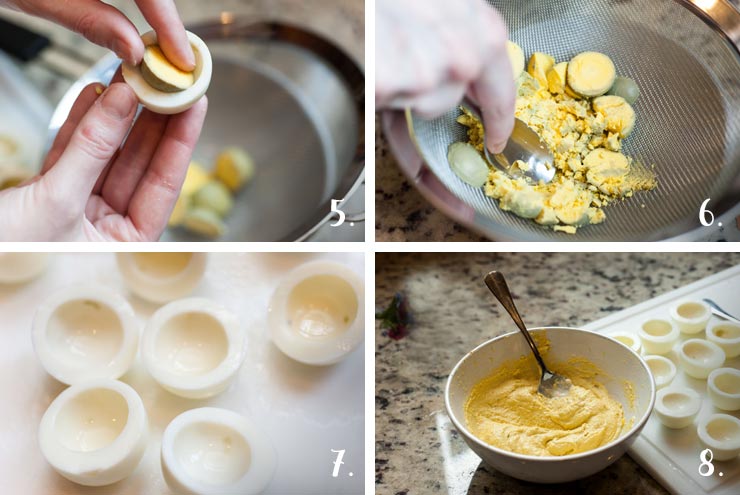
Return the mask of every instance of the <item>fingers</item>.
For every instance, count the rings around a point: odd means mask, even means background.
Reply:
[[[130,64],[136,64],[143,58],[144,46],[137,30],[124,14],[115,8],[99,0],[68,0],[62,1],[29,0],[19,3],[20,8],[31,14],[50,20],[82,35],[92,42],[112,50],[121,58]]]
[[[110,206],[120,214],[125,216],[130,201],[140,181],[148,167],[167,124],[168,116],[157,114],[145,109],[140,114],[122,149],[116,158],[112,165],[101,190],[101,194]]]
[[[195,57],[187,37],[185,30],[173,0],[136,0],[137,5],[149,24],[153,27],[157,34],[158,42],[168,60],[182,70],[191,72],[195,67]]]
[[[42,166],[41,175],[45,174],[57,161],[67,146],[75,130],[86,113],[104,90],[105,86],[99,83],[92,83],[85,87],[77,98],[71,109],[66,121],[60,128],[50,150],[47,155]]]
[[[406,108],[413,108],[415,113],[426,119],[432,119],[438,117],[456,106],[461,100],[467,89],[467,84],[458,82],[451,82],[441,85],[433,90],[420,94],[404,96],[399,96],[385,106],[389,108],[402,110]]]
[[[66,203],[69,207],[83,209],[101,173],[119,148],[131,125],[137,108],[137,100],[131,88],[124,84],[117,83],[110,86],[92,105],[70,137],[67,145],[59,158],[41,180],[47,184],[59,203]]]
[[[488,24],[491,28],[491,36],[487,39],[486,50],[487,55],[482,73],[471,86],[472,95],[481,108],[485,131],[486,145],[490,151],[497,153],[502,152],[514,127],[515,95],[515,90],[512,71],[506,48],[507,32],[502,19],[496,11],[488,9],[490,13]]]
[[[145,240],[157,240],[163,231],[179,194],[195,146],[200,134],[207,109],[207,101],[205,97],[184,113],[170,116],[162,137],[146,172],[140,181],[128,206],[128,215]]]

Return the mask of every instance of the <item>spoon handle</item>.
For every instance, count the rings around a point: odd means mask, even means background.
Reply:
[[[491,271],[485,278],[485,283],[514,321],[526,339],[538,362],[543,372],[548,371],[543,360],[516,307],[505,279],[502,273],[495,271]]]
[[[731,315],[720,307],[713,301],[710,299],[704,298],[703,301],[707,303],[712,309],[712,313],[726,320],[736,323],[740,323],[740,319],[736,318],[735,316]]]

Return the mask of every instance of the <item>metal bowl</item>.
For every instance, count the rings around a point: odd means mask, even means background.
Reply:
[[[235,208],[226,220],[228,229],[221,241],[283,241],[306,240],[332,218],[331,199],[344,200],[363,184],[364,176],[364,75],[361,68],[343,51],[331,42],[300,27],[274,22],[249,20],[225,16],[220,20],[187,27],[207,42],[213,59],[213,75],[208,93],[209,110],[200,139],[194,153],[194,160],[210,165],[221,150],[229,146],[241,146],[253,156],[257,170],[255,177],[235,198]],[[95,81],[109,82],[121,61],[111,54],[101,60],[67,91],[55,111],[50,124],[48,142],[52,142],[80,92],[88,84]],[[204,239],[177,228],[167,230],[161,239],[166,241],[200,241]],[[364,214],[352,216],[352,221],[362,221]]]

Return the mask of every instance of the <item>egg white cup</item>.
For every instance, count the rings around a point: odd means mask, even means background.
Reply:
[[[166,428],[162,438],[161,465],[166,482],[175,493],[193,495],[223,495],[227,494],[254,495],[262,493],[274,476],[277,464],[276,452],[268,436],[256,425],[248,419],[234,412],[223,409],[207,407],[186,411],[175,418]]]
[[[681,429],[691,425],[701,409],[702,399],[700,395],[692,389],[685,387],[668,387],[657,392],[654,410],[659,419],[664,426],[673,429]]]
[[[207,263],[207,253],[116,253],[116,259],[119,270],[128,289],[141,298],[155,303],[162,304],[190,295],[200,282],[205,272]]]
[[[725,359],[725,355],[723,350],[715,344],[706,340],[700,339],[688,339],[680,344],[677,352],[680,365],[684,372],[691,377],[698,379],[706,379],[712,371],[723,366]]]
[[[666,320],[658,319],[652,319],[643,323],[638,331],[638,335],[642,344],[642,347],[646,354],[656,354],[661,355],[669,353],[678,339],[680,334],[678,328]]]
[[[706,335],[707,340],[716,344],[724,350],[727,358],[733,358],[740,355],[740,324],[732,322],[722,321],[716,321],[708,324]]]
[[[620,342],[639,354],[642,346],[640,340],[635,335],[630,332],[614,332],[607,335],[609,337]]]
[[[650,370],[658,390],[670,384],[676,376],[677,369],[674,363],[669,359],[663,356],[653,355],[643,357]]]
[[[696,334],[702,332],[705,328],[711,316],[711,309],[709,305],[702,301],[684,301],[674,305],[669,309],[670,317],[681,333],[688,334]]]
[[[243,363],[245,356],[246,334],[235,315],[219,304],[205,298],[187,298],[167,304],[154,313],[146,326],[142,343],[142,356],[149,373],[164,388],[175,395],[192,399],[202,399],[219,394],[227,388]]]
[[[122,63],[122,74],[125,81],[134,91],[142,105],[153,112],[161,114],[174,114],[183,112],[193,106],[206,92],[209,86],[212,74],[212,61],[210,53],[206,45],[201,38],[186,30],[187,36],[195,56],[194,84],[185,90],[172,93],[160,91],[154,88],[146,82],[141,73],[141,65],[136,66],[126,63]],[[150,31],[140,36],[145,46],[153,45],[158,43],[157,36],[154,31]]]
[[[268,310],[268,317],[271,339],[282,352],[294,360],[310,365],[329,365],[339,362],[362,344],[364,337],[364,285],[362,279],[348,267],[340,263],[324,261],[315,261],[300,266],[287,274],[274,292]]]
[[[137,467],[146,449],[148,438],[148,422],[146,412],[140,397],[131,387],[119,381],[103,379],[72,386],[63,391],[51,404],[42,418],[39,430],[39,441],[42,453],[54,470],[71,481],[85,486],[100,486],[112,484],[129,476]]]
[[[707,388],[708,394],[713,403],[717,408],[728,411],[733,411],[740,410],[740,370],[733,368],[721,368],[713,370],[709,375],[707,382]]]
[[[45,270],[48,264],[49,255],[45,253],[24,253],[8,252],[6,253],[0,253],[0,284],[19,284],[28,282],[40,276]]]
[[[713,455],[713,459],[719,461],[724,461],[736,459],[740,450],[740,419],[727,414],[713,414],[704,420],[699,422],[697,433],[702,444],[711,449]]]
[[[116,379],[128,371],[135,357],[138,345],[139,327],[132,308],[125,299],[105,286],[93,285],[77,285],[63,288],[41,302],[34,316],[32,328],[32,339],[36,353],[42,365],[48,373],[61,382],[70,385],[103,378]]]

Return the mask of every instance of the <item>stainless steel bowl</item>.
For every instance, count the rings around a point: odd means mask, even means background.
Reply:
[[[213,77],[208,91],[209,111],[193,158],[208,165],[223,148],[236,145],[244,148],[254,157],[257,170],[254,180],[236,196],[234,209],[226,220],[228,229],[221,241],[283,241],[306,240],[333,217],[331,210],[331,199],[344,200],[361,187],[364,180],[364,75],[361,68],[345,52],[328,40],[299,27],[280,23],[226,17],[220,20],[187,27],[208,44],[214,63]],[[80,91],[92,81],[109,82],[121,61],[111,54],[101,60],[68,90],[54,112],[49,129],[49,145],[66,118]],[[204,241],[180,228],[167,230],[161,239],[167,241]],[[363,221],[364,213],[348,216],[347,221]]]

